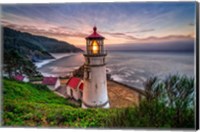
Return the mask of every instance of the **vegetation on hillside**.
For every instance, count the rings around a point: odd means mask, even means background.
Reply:
[[[137,127],[142,128],[140,127],[159,128],[195,128],[195,117],[194,113],[195,109],[194,102],[195,102],[194,97],[194,79],[184,76],[174,75],[169,77],[163,81],[155,77],[148,80],[145,85],[145,99],[141,102],[139,106],[135,108],[126,108],[122,111],[109,120],[109,126],[116,127]]]
[[[28,33],[25,33],[18,31],[5,27],[3,27],[3,65],[3,71],[9,75],[9,77],[14,76],[17,74],[25,74],[29,76],[30,78],[41,77],[41,74],[37,71],[35,65],[32,63],[35,62],[40,61],[46,59],[54,59],[54,57],[48,52],[77,52],[82,51],[81,49],[77,48],[74,46],[64,42],[57,41],[57,40],[45,37],[32,35]]]
[[[81,66],[77,69],[73,71],[73,76],[81,78],[83,78],[84,74],[84,65]]]
[[[7,48],[14,48],[14,49],[19,51],[22,52],[23,55],[31,55],[35,57],[39,57],[44,59],[48,59],[53,57],[48,53],[54,53],[78,52],[82,51],[82,50],[66,42],[59,41],[55,39],[49,38],[42,36],[38,36],[23,32],[18,31],[5,27],[3,29],[3,41],[6,49]]]
[[[16,51],[12,50],[6,51],[4,49],[4,64],[3,69],[6,74],[7,72],[10,78],[14,75],[19,74],[25,74],[31,78],[32,77],[38,76],[42,76],[36,69],[36,67],[30,60],[25,57],[21,55]]]
[[[29,37],[24,35],[24,34],[18,31],[13,30],[8,28],[3,28],[3,45],[4,53],[11,52],[9,51],[14,51],[18,53],[20,55],[32,61],[32,60],[35,61],[46,59],[53,59],[53,58],[43,47],[42,48],[40,44],[35,44],[37,43],[33,40],[30,40],[31,36],[30,34]],[[15,57],[14,55],[13,57]]]
[[[105,122],[110,115],[112,115],[113,110],[109,111],[100,109],[93,109],[85,110],[81,108],[78,108],[67,100],[63,98],[58,96],[51,91],[45,86],[41,85],[37,85],[28,83],[24,83],[12,80],[4,79],[3,82],[3,102],[3,126],[41,126],[45,127],[49,126],[60,127],[86,127],[105,126]]]
[[[44,126],[67,127],[88,127],[125,128],[123,127],[130,128],[132,127],[137,128],[194,128],[194,80],[189,78],[185,76],[177,76],[169,76],[166,80],[162,81],[157,78],[152,78],[148,80],[145,86],[145,97],[142,101],[139,106],[135,107],[124,108],[118,109],[87,109],[77,108],[65,99],[59,97],[50,91],[48,90],[46,86],[29,84],[5,79],[3,81],[3,93],[4,97],[3,110],[4,111],[3,116],[4,126]]]

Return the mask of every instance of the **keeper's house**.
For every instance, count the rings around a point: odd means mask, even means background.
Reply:
[[[14,76],[14,78],[15,80],[25,82],[29,82],[29,80],[28,76],[20,74],[18,74]]]
[[[83,90],[83,85],[84,87],[83,81],[79,78],[75,77],[71,77],[68,81],[66,85],[66,89],[68,97],[72,98],[76,100],[82,100]]]
[[[57,77],[44,77],[42,83],[43,85],[47,85],[47,87],[51,90],[56,90],[61,84],[60,83],[60,79]]]

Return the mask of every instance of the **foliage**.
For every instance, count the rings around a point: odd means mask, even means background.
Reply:
[[[43,76],[41,75],[37,75],[39,76],[30,77],[29,80],[30,78],[30,82],[38,81],[42,81],[43,80]]]
[[[28,33],[18,31],[5,27],[3,27],[3,41],[6,49],[10,49],[13,48],[19,51],[24,55],[28,55],[32,54],[35,56],[40,57],[40,59],[44,58],[45,59],[49,58],[49,59],[53,57],[47,52],[53,53],[70,52],[78,52],[82,51],[82,50],[66,42],[58,41],[58,40],[46,37],[33,35]]]
[[[145,87],[145,96],[146,98],[142,101],[138,107],[133,107],[127,108],[121,111],[118,111],[117,115],[110,119],[107,126],[114,127],[137,127],[141,128],[145,127],[152,128],[194,128],[194,80],[185,76],[173,75],[175,76],[170,76],[163,81],[162,81],[157,78],[151,78],[146,82]]]
[[[9,77],[12,77],[13,73],[15,76],[17,73],[21,74],[25,74],[30,77],[35,76],[41,75],[36,69],[36,67],[30,60],[25,57],[20,55],[17,51],[13,50],[4,50],[4,67],[5,73],[6,71],[9,75]]]
[[[37,85],[33,84],[20,82],[12,80],[4,79],[3,82],[3,101],[4,99],[3,106],[3,125],[6,126],[46,126],[61,127],[94,127],[98,126],[101,127],[105,127],[105,123],[108,117],[113,114],[115,110],[95,109],[91,109],[85,110],[81,108],[77,108],[75,105],[71,104],[68,100],[58,96],[51,91],[45,86],[37,84]]]
[[[48,90],[46,86],[30,84],[31,83],[25,83],[4,79],[3,82],[4,87],[3,90],[4,99],[3,108],[4,112],[3,116],[4,126],[42,126],[65,127],[88,127],[125,128],[123,127],[130,128],[188,128],[194,128],[194,94],[194,80],[189,78],[185,76],[177,76],[170,76],[163,81],[156,78],[150,78],[147,82],[145,86],[145,99],[137,106],[125,108],[115,109],[86,109],[78,108],[67,100],[56,95]]]
[[[84,65],[83,65],[79,67],[79,69],[73,71],[73,76],[81,78],[83,78],[84,74]]]

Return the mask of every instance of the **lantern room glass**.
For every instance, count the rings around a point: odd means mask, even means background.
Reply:
[[[100,49],[99,45],[96,40],[93,40],[91,46],[92,55],[93,54],[98,54],[100,50]]]

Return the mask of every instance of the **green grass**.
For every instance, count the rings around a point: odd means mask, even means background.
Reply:
[[[83,109],[71,104],[68,100],[58,96],[51,91],[45,86],[19,82],[13,80],[3,79],[3,126],[30,126],[53,127],[79,127],[84,128],[88,127],[125,128],[189,128],[191,129],[195,127],[194,124],[195,115],[194,110],[194,80],[186,77],[176,76],[170,76],[166,80],[162,81],[156,78],[149,79],[145,86],[145,97],[137,107],[133,107],[117,109]]]
[[[113,115],[113,111],[117,110],[91,109],[85,110],[77,107],[69,102],[68,100],[58,96],[49,90],[46,86],[30,84],[31,83],[24,83],[16,81],[4,79],[3,82],[3,121],[3,126],[44,126],[49,127],[47,126],[60,127],[58,126],[65,127],[105,127],[106,120],[109,116]]]

